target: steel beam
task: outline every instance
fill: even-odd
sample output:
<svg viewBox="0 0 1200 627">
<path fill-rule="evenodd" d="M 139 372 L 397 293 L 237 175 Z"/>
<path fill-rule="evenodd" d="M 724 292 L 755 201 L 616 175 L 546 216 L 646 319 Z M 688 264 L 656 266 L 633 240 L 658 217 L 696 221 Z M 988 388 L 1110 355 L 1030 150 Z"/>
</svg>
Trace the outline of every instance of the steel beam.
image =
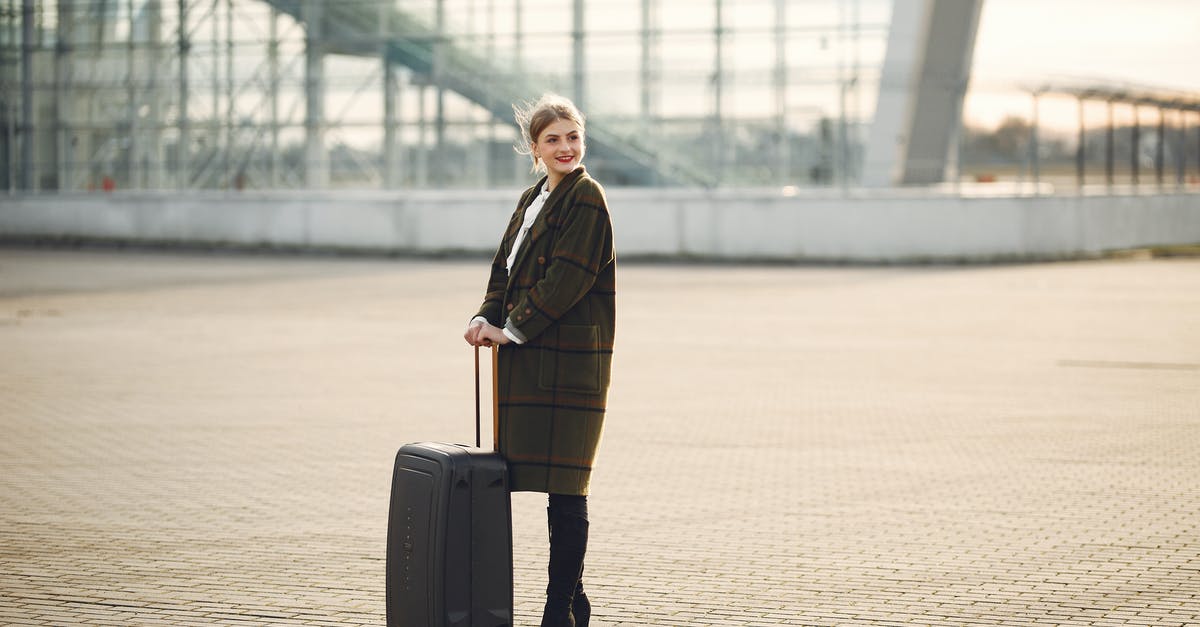
<svg viewBox="0 0 1200 627">
<path fill-rule="evenodd" d="M 1160 106 L 1158 109 L 1158 120 L 1155 155 L 1155 171 L 1156 183 L 1160 188 L 1164 186 L 1165 182 L 1165 139 L 1166 135 L 1165 110 Z"/>
<path fill-rule="evenodd" d="M 584 0 L 574 0 L 573 7 L 573 27 L 572 31 L 573 53 L 573 96 L 576 106 L 583 111 L 587 111 L 586 84 L 585 7 Z"/>
<path fill-rule="evenodd" d="M 21 89 L 21 127 L 19 135 L 21 156 L 20 178 L 19 188 L 24 191 L 34 191 L 34 139 L 33 135 L 34 123 L 33 84 L 33 64 L 32 59 L 35 48 L 35 27 L 34 14 L 35 4 L 34 0 L 22 0 L 21 14 L 22 18 Z"/>
<path fill-rule="evenodd" d="M 1136 187 L 1139 182 L 1140 154 L 1140 142 L 1141 138 L 1140 119 L 1140 113 L 1138 105 L 1134 103 L 1133 107 L 1134 117 L 1132 128 L 1131 155 L 1131 184 Z"/>
<path fill-rule="evenodd" d="M 983 0 L 893 0 L 892 16 L 873 123 L 869 132 L 864 161 L 863 184 L 872 187 L 931 184 L 945 179 L 962 114 L 963 97 L 969 76 Z"/>
<path fill-rule="evenodd" d="M 715 0 L 715 13 L 713 33 L 714 41 L 714 64 L 711 82 L 713 90 L 713 140 L 712 167 L 715 183 L 719 185 L 724 177 L 725 147 L 723 109 L 723 95 L 724 73 L 723 60 L 724 52 L 723 48 L 724 44 L 723 0 Z"/>
<path fill-rule="evenodd" d="M 234 83 L 233 0 L 225 0 L 225 71 L 225 82 L 226 108 L 222 126 L 223 134 L 223 178 L 220 188 L 231 189 L 239 187 L 239 182 L 234 178 L 240 175 L 234 173 L 236 109 L 236 96 Z"/>
<path fill-rule="evenodd" d="M 148 136 L 147 149 L 149 157 L 148 169 L 146 175 L 146 187 L 152 189 L 160 189 L 164 186 L 165 162 L 163 151 L 162 131 L 163 127 L 162 95 L 160 91 L 160 77 L 162 41 L 162 0 L 147 0 L 145 12 L 147 22 L 148 44 L 146 64 L 147 74 L 147 86 L 148 114 L 147 118 Z"/>
<path fill-rule="evenodd" d="M 1177 187 L 1183 187 L 1185 183 L 1186 161 L 1186 112 L 1182 109 L 1177 111 L 1178 131 L 1177 139 L 1176 143 L 1178 156 L 1176 162 L 1176 181 Z"/>
<path fill-rule="evenodd" d="M 383 185 L 385 189 L 393 189 L 399 186 L 399 169 L 396 124 L 397 100 L 399 85 L 397 78 L 398 69 L 387 53 L 386 39 L 390 32 L 389 21 L 391 5 L 386 2 L 381 2 L 379 8 L 379 18 L 378 31 L 380 42 L 380 55 L 382 62 L 383 86 L 383 117 L 382 121 L 383 131 Z"/>
<path fill-rule="evenodd" d="M 1105 153 L 1105 176 L 1106 184 L 1110 190 L 1115 183 L 1115 135 L 1114 102 L 1111 100 L 1107 100 L 1107 119 Z"/>
<path fill-rule="evenodd" d="M 1086 131 L 1085 120 L 1085 102 L 1083 98 L 1079 96 L 1078 101 L 1078 135 L 1076 157 L 1076 173 L 1077 191 L 1082 192 L 1085 182 L 1085 135 Z"/>
<path fill-rule="evenodd" d="M 188 26 L 188 10 L 189 0 L 178 0 L 178 13 L 177 40 L 179 63 L 178 96 L 178 131 L 179 135 L 176 146 L 176 188 L 180 190 L 187 189 L 190 185 L 190 175 L 191 129 L 189 115 L 189 69 L 188 65 L 190 46 Z"/>
<path fill-rule="evenodd" d="M 141 155 L 142 145 L 140 117 L 139 69 L 137 44 L 134 38 L 136 30 L 136 17 L 133 0 L 126 0 L 125 7 L 128 13 L 127 20 L 126 54 L 127 68 L 126 80 L 128 137 L 129 144 L 126 153 L 126 173 L 124 185 L 132 190 L 143 187 L 141 163 Z"/>
<path fill-rule="evenodd" d="M 268 98 L 270 125 L 269 187 L 273 189 L 280 187 L 281 177 L 280 132 L 279 109 L 279 92 L 280 74 L 278 25 L 280 13 L 276 8 L 272 6 L 270 15 L 269 28 L 269 38 L 267 50 L 268 74 Z"/>
<path fill-rule="evenodd" d="M 787 125 L 787 0 L 774 0 L 774 35 L 775 61 L 773 75 L 773 83 L 775 126 L 775 165 L 774 169 L 776 184 L 785 185 L 790 181 L 790 171 L 789 158 L 790 152 Z"/>
<path fill-rule="evenodd" d="M 71 111 L 73 107 L 72 74 L 73 67 L 71 54 L 74 46 L 74 30 L 76 22 L 73 0 L 58 0 L 57 7 L 58 17 L 55 53 L 54 108 L 55 116 L 56 188 L 60 191 L 71 189 L 73 175 L 71 148 Z"/>
<path fill-rule="evenodd" d="M 1031 115 L 1029 148 L 1030 172 L 1033 185 L 1033 194 L 1037 194 L 1040 181 L 1039 131 L 1040 120 L 1039 109 L 1039 93 L 1035 91 L 1032 95 L 1032 106 Z"/>
<path fill-rule="evenodd" d="M 430 160 L 430 180 L 435 184 L 440 184 L 449 180 L 444 170 L 447 166 L 444 158 L 446 149 L 445 142 L 446 123 L 445 94 L 446 90 L 442 85 L 442 75 L 445 69 L 448 40 L 446 30 L 445 7 L 445 0 L 436 0 L 436 14 L 435 18 L 437 39 L 434 51 L 433 75 L 435 98 L 435 118 L 434 122 L 435 142 L 434 152 Z"/>
<path fill-rule="evenodd" d="M 306 139 L 305 150 L 305 187 L 312 189 L 323 189 L 329 185 L 329 160 L 324 143 L 324 99 L 325 93 L 323 23 L 325 2 L 321 0 L 304 0 L 303 14 L 306 31 L 305 48 Z"/>
</svg>

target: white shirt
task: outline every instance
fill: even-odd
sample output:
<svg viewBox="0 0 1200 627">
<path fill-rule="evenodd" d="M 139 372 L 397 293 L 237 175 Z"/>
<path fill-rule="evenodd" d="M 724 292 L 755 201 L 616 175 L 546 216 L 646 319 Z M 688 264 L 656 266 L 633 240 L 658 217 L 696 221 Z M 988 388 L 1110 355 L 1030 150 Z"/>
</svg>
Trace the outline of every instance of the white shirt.
<svg viewBox="0 0 1200 627">
<path fill-rule="evenodd" d="M 549 188 L 543 188 L 526 210 L 523 222 L 513 243 L 513 247 L 506 261 L 506 269 L 511 273 L 514 262 L 527 234 L 533 225 L 550 193 Z"/>
</svg>

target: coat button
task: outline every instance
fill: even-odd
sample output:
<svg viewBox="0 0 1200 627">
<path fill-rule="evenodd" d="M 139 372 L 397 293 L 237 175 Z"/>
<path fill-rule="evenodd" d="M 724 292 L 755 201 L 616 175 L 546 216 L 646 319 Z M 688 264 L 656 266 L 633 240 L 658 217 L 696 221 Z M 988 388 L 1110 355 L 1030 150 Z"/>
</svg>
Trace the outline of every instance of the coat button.
<svg viewBox="0 0 1200 627">
<path fill-rule="evenodd" d="M 540 255 L 537 259 L 537 263 L 540 265 L 544 265 L 545 263 L 545 257 Z"/>
<path fill-rule="evenodd" d="M 510 311 L 514 309 L 514 305 L 512 303 L 508 303 L 510 304 L 507 304 L 507 310 Z"/>
<path fill-rule="evenodd" d="M 528 309 L 528 308 L 524 310 L 525 315 L 527 315 L 531 314 L 531 309 Z"/>
</svg>

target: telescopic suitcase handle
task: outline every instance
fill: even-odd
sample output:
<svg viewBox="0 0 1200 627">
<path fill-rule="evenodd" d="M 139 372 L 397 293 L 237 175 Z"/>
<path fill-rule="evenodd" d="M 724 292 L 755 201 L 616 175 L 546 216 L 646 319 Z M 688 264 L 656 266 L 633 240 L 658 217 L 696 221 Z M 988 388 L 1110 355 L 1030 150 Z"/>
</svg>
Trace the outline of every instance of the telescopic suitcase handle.
<svg viewBox="0 0 1200 627">
<path fill-rule="evenodd" d="M 491 345 L 492 369 L 493 431 L 493 450 L 497 450 L 498 440 L 498 352 L 498 347 Z M 481 447 L 481 403 L 479 346 L 474 346 L 475 385 L 475 406 L 476 411 L 475 420 L 476 448 Z"/>
</svg>

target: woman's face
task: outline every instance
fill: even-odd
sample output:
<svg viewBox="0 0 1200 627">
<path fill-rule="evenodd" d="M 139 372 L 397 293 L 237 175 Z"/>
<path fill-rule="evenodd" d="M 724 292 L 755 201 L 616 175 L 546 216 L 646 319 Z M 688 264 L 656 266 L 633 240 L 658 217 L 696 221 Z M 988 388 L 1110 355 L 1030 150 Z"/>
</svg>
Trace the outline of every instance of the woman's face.
<svg viewBox="0 0 1200 627">
<path fill-rule="evenodd" d="M 582 161 L 585 149 L 582 131 L 577 123 L 568 119 L 559 118 L 546 127 L 532 146 L 533 154 L 542 160 L 551 179 L 556 180 L 574 170 Z"/>
</svg>

